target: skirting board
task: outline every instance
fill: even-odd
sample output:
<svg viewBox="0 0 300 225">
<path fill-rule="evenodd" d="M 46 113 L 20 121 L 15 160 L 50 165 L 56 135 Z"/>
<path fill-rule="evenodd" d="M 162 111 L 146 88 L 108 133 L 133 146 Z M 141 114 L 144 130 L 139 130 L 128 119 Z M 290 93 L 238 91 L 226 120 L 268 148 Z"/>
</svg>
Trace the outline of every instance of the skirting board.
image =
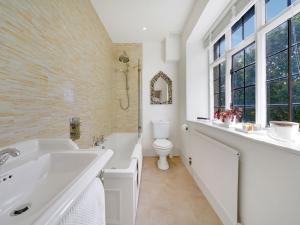
<svg viewBox="0 0 300 225">
<path fill-rule="evenodd" d="M 143 156 L 146 157 L 151 157 L 158 156 L 153 149 L 144 149 L 143 147 Z M 181 151 L 177 149 L 173 149 L 170 155 L 175 157 L 178 156 L 180 157 L 181 155 L 179 152 Z"/>
<path fill-rule="evenodd" d="M 201 179 L 202 178 L 198 177 L 191 166 L 189 166 L 188 162 L 188 158 L 181 154 L 180 156 L 182 160 L 182 161 L 189 172 L 194 179 L 200 189 L 203 193 L 207 199 L 211 206 L 219 217 L 223 224 L 226 225 L 242 225 L 239 223 L 237 224 L 232 222 L 228 216 L 227 217 L 226 211 L 222 208 L 218 202 L 214 197 Z"/>
</svg>

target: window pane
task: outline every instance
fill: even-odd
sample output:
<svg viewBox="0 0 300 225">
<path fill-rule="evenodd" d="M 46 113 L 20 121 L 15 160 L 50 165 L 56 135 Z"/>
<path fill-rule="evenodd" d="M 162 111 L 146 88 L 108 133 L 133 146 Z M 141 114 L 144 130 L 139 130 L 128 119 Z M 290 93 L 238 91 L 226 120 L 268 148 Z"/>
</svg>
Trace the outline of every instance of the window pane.
<svg viewBox="0 0 300 225">
<path fill-rule="evenodd" d="M 293 105 L 293 121 L 298 122 L 300 122 L 300 105 Z"/>
<path fill-rule="evenodd" d="M 287 50 L 273 56 L 267 58 L 267 72 L 266 70 L 267 76 L 267 80 L 274 79 L 282 77 L 288 76 L 288 52 Z"/>
<path fill-rule="evenodd" d="M 266 0 L 266 20 L 269 21 L 279 14 L 280 12 L 288 6 L 288 0 Z"/>
<path fill-rule="evenodd" d="M 245 88 L 245 105 L 249 105 L 247 106 L 253 105 L 254 107 L 255 103 L 255 86 L 253 86 Z"/>
<path fill-rule="evenodd" d="M 219 94 L 215 94 L 214 97 L 214 105 L 215 107 L 219 107 Z"/>
<path fill-rule="evenodd" d="M 226 68 L 226 63 L 224 62 L 220 64 L 220 92 L 225 92 L 225 84 Z"/>
<path fill-rule="evenodd" d="M 242 24 L 242 20 L 240 20 L 235 24 L 233 25 L 232 30 L 232 44 L 233 48 L 235 46 L 243 40 L 243 35 L 242 31 L 243 33 Z"/>
<path fill-rule="evenodd" d="M 213 68 L 214 80 L 219 79 L 219 65 Z"/>
<path fill-rule="evenodd" d="M 255 122 L 255 108 L 253 107 L 246 107 L 245 110 L 243 120 L 245 122 Z"/>
<path fill-rule="evenodd" d="M 270 104 L 287 104 L 288 100 L 288 85 L 287 78 L 286 78 L 278 80 L 267 82 L 267 103 Z"/>
<path fill-rule="evenodd" d="M 300 42 L 300 13 L 298 14 L 292 18 L 291 22 L 292 26 L 291 28 L 292 34 L 292 44 Z"/>
<path fill-rule="evenodd" d="M 291 54 L 291 63 L 292 71 L 292 75 L 300 74 L 300 45 L 295 45 L 297 46 L 292 47 L 291 52 L 292 56 Z"/>
<path fill-rule="evenodd" d="M 216 60 L 219 56 L 219 47 L 217 42 L 215 45 L 214 43 L 214 60 Z"/>
<path fill-rule="evenodd" d="M 256 91 L 255 84 L 255 75 L 256 71 L 255 62 L 255 42 L 233 56 L 232 59 L 233 74 L 232 75 L 232 102 L 234 107 L 241 107 L 244 109 L 243 116 L 243 121 L 255 121 L 255 97 L 256 99 L 255 92 Z"/>
<path fill-rule="evenodd" d="M 300 121 L 300 13 L 295 16 L 270 32 L 266 36 L 267 64 L 267 103 L 268 120 L 285 120 Z M 288 0 L 284 1 L 278 0 L 275 1 L 267 0 L 267 4 L 274 4 L 278 6 L 281 4 L 281 9 L 277 8 L 278 13 L 290 3 L 294 2 L 294 0 Z M 291 31 L 291 42 L 288 42 L 289 31 Z M 291 78 L 291 86 L 289 87 L 288 82 Z M 290 64 L 290 68 L 288 68 L 289 64 L 289 59 L 291 59 Z M 289 102 L 289 95 L 291 98 L 291 102 Z M 289 110 L 291 110 L 291 114 L 289 114 Z M 288 55 L 289 51 L 291 55 Z"/>
<path fill-rule="evenodd" d="M 249 66 L 245 68 L 245 85 L 247 86 L 255 84 L 255 78 L 256 80 L 255 76 L 256 70 L 255 72 L 256 67 L 255 69 L 255 64 L 250 66 Z"/>
<path fill-rule="evenodd" d="M 286 49 L 288 46 L 288 23 L 286 22 L 281 25 L 277 27 L 271 31 L 266 34 L 266 46 L 267 56 L 268 56 L 282 50 Z"/>
<path fill-rule="evenodd" d="M 220 92 L 219 87 L 219 79 L 218 79 L 214 81 L 214 93 L 219 93 Z"/>
<path fill-rule="evenodd" d="M 220 41 L 219 48 L 219 49 L 220 55 L 219 53 L 220 57 L 221 57 L 225 55 L 225 36 L 223 36 Z"/>
<path fill-rule="evenodd" d="M 225 55 L 225 35 L 223 35 L 214 45 L 214 60 L 219 59 L 217 58 L 221 57 Z"/>
<path fill-rule="evenodd" d="M 226 77 L 222 76 L 220 82 L 220 92 L 225 92 L 225 78 Z"/>
<path fill-rule="evenodd" d="M 249 36 L 254 33 L 255 29 L 255 7 L 252 7 L 240 20 L 233 25 L 232 30 L 232 45 L 233 47 Z"/>
<path fill-rule="evenodd" d="M 256 48 L 255 43 L 249 46 L 245 49 L 245 66 L 246 66 L 255 62 L 255 52 Z"/>
<path fill-rule="evenodd" d="M 245 86 L 244 85 L 244 70 L 242 69 L 236 72 L 234 72 L 232 77 L 233 81 L 232 83 L 233 87 L 231 88 L 235 89 L 241 87 Z"/>
<path fill-rule="evenodd" d="M 218 65 L 219 66 L 214 67 L 214 95 L 214 104 L 215 108 L 225 108 L 225 83 L 226 67 L 226 63 L 224 62 Z"/>
<path fill-rule="evenodd" d="M 234 90 L 233 93 L 233 105 L 236 106 L 240 106 L 244 105 L 244 89 L 242 88 L 243 89 Z"/>
<path fill-rule="evenodd" d="M 288 120 L 288 105 L 282 105 L 278 106 L 268 106 L 267 109 L 267 120 L 270 121 L 279 121 Z"/>
<path fill-rule="evenodd" d="M 296 103 L 300 104 L 300 75 L 297 75 L 292 77 L 292 103 Z"/>
<path fill-rule="evenodd" d="M 220 105 L 221 107 L 225 107 L 225 93 L 223 92 L 224 93 L 220 93 Z"/>
<path fill-rule="evenodd" d="M 244 51 L 240 51 L 240 52 L 234 55 L 233 58 L 233 71 L 235 71 L 243 67 L 244 67 Z"/>
<path fill-rule="evenodd" d="M 244 39 L 249 36 L 253 33 L 254 33 L 255 29 L 255 22 L 254 18 L 255 12 L 255 8 L 253 7 L 245 14 L 244 19 Z"/>
<path fill-rule="evenodd" d="M 225 78 L 226 70 L 226 63 L 224 62 L 220 64 L 220 73 L 221 77 L 224 76 Z"/>
</svg>

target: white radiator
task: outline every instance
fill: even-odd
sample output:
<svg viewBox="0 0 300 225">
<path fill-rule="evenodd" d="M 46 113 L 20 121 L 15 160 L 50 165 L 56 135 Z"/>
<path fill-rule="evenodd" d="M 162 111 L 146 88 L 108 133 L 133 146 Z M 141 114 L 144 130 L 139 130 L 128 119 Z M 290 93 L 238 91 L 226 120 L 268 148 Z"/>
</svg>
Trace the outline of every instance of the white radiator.
<svg viewBox="0 0 300 225">
<path fill-rule="evenodd" d="M 224 225 L 236 225 L 238 222 L 238 182 L 239 160 L 239 152 L 207 136 L 196 129 L 191 130 L 190 152 L 192 157 L 192 172 L 198 184 L 203 192 L 222 221 Z"/>
</svg>

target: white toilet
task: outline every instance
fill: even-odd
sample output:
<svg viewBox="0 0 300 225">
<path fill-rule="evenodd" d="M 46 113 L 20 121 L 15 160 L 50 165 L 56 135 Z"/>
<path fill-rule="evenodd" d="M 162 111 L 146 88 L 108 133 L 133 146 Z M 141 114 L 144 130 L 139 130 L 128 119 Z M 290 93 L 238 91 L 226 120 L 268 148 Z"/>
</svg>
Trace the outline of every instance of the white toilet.
<svg viewBox="0 0 300 225">
<path fill-rule="evenodd" d="M 167 157 L 170 153 L 173 147 L 172 141 L 168 140 L 169 136 L 169 129 L 170 125 L 168 121 L 159 120 L 157 121 L 152 121 L 153 127 L 153 137 L 155 140 L 152 145 L 154 149 L 159 156 L 159 159 L 157 163 L 159 169 L 163 170 L 167 170 L 169 167 L 168 160 L 167 162 Z"/>
</svg>

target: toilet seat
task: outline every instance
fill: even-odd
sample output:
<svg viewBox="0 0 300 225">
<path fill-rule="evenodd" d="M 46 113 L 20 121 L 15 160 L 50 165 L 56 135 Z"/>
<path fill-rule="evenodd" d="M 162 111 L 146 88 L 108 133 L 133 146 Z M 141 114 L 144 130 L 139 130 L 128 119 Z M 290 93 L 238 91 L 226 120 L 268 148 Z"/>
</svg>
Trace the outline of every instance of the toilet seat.
<svg viewBox="0 0 300 225">
<path fill-rule="evenodd" d="M 165 150 L 169 149 L 173 147 L 172 143 L 170 141 L 166 139 L 158 139 L 154 141 L 153 146 L 153 147 L 158 149 Z"/>
</svg>

